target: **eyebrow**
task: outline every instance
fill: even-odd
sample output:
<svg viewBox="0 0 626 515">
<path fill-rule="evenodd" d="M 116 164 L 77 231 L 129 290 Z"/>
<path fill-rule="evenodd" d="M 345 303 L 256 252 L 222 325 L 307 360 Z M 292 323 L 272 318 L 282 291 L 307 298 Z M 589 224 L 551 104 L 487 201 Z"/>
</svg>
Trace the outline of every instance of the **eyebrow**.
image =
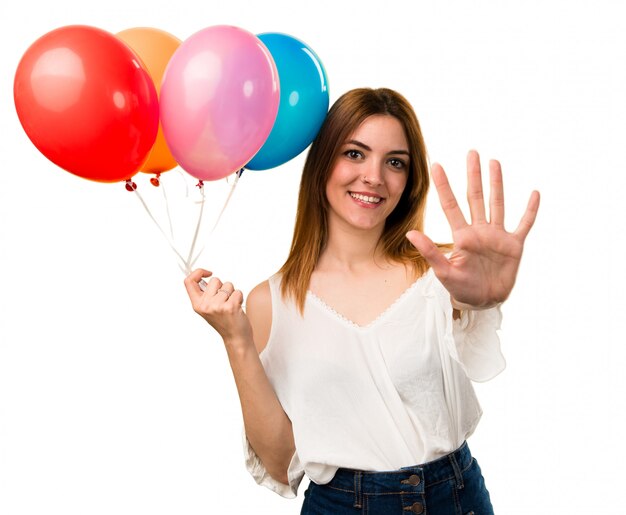
<svg viewBox="0 0 626 515">
<path fill-rule="evenodd" d="M 357 140 L 350 140 L 346 141 L 345 146 L 350 144 L 363 148 L 364 150 L 371 151 L 372 149 L 367 145 Z M 405 155 L 410 156 L 410 153 L 406 150 L 394 150 L 389 152 L 388 151 L 387 155 L 396 154 L 401 154 Z"/>
</svg>

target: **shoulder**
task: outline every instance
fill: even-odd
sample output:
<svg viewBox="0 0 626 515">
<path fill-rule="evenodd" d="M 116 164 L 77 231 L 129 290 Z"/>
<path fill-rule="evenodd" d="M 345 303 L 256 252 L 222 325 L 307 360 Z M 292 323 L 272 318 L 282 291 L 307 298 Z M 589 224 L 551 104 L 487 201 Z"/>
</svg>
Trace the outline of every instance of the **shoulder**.
<svg viewBox="0 0 626 515">
<path fill-rule="evenodd" d="M 253 339 L 258 352 L 261 353 L 266 346 L 268 341 L 271 329 L 272 313 L 272 306 L 270 286 L 268 279 L 252 289 L 249 294 L 246 301 L 246 312 L 253 330 Z"/>
</svg>

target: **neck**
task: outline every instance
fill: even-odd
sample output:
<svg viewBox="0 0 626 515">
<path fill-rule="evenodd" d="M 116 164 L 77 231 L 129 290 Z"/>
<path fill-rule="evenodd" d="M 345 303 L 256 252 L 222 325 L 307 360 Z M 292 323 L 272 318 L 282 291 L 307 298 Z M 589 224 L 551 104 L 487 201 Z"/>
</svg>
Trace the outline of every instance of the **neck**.
<svg viewBox="0 0 626 515">
<path fill-rule="evenodd" d="M 343 270 L 351 272 L 366 269 L 373 265 L 379 266 L 387 260 L 378 244 L 384 227 L 362 230 L 330 223 L 327 243 L 319 259 L 317 269 L 323 269 L 331 267 L 335 270 Z"/>
</svg>

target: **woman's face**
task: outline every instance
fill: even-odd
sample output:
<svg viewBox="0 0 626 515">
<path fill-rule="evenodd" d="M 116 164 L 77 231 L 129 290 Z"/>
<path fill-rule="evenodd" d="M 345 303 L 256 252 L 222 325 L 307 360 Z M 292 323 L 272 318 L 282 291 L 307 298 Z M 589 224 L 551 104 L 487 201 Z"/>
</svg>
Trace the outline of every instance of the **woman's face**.
<svg viewBox="0 0 626 515">
<path fill-rule="evenodd" d="M 329 204 L 329 224 L 340 224 L 361 229 L 379 229 L 381 233 L 386 219 L 396 206 L 406 185 L 409 167 L 409 147 L 402 125 L 395 117 L 387 115 L 375 115 L 366 119 L 347 139 L 341 147 L 339 155 L 335 162 L 326 186 L 326 194 Z"/>
</svg>

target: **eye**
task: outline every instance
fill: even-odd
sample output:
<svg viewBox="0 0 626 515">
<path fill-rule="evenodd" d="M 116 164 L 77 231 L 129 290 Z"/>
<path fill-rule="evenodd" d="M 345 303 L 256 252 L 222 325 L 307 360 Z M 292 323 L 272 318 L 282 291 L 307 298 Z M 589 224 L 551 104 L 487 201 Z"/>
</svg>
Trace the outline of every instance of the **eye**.
<svg viewBox="0 0 626 515">
<path fill-rule="evenodd" d="M 350 159 L 354 160 L 361 159 L 364 157 L 362 152 L 358 150 L 354 149 L 350 149 L 346 151 L 345 150 L 344 155 Z"/>
<path fill-rule="evenodd" d="M 394 168 L 401 169 L 405 169 L 407 165 L 406 164 L 403 160 L 396 158 L 392 158 L 388 160 L 388 163 Z"/>
</svg>

